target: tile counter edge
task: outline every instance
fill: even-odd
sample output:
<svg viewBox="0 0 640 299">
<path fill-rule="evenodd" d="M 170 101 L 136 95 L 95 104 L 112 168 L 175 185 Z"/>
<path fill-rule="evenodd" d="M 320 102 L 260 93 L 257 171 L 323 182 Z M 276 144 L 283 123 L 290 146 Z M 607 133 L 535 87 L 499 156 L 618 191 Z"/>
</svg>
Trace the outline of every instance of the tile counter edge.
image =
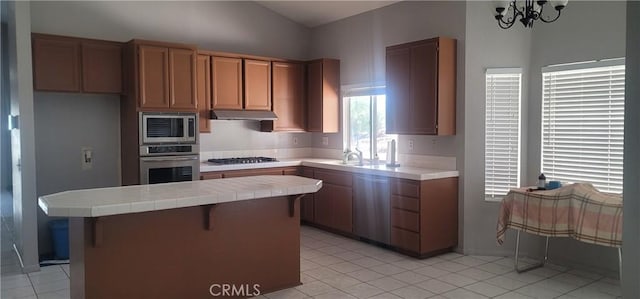
<svg viewBox="0 0 640 299">
<path fill-rule="evenodd" d="M 71 217 L 95 217 L 162 210 L 221 203 L 264 198 L 312 193 L 317 192 L 322 186 L 322 181 L 295 176 L 257 176 L 211 180 L 207 180 L 160 184 L 127 186 L 77 190 L 67 191 L 38 197 L 38 205 L 48 216 Z"/>
</svg>

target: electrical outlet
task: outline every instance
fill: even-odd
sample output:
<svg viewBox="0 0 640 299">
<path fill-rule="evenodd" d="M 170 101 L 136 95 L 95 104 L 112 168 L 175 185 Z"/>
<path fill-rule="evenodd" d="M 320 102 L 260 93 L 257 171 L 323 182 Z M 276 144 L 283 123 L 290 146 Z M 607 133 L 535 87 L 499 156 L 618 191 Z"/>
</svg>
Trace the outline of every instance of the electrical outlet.
<svg viewBox="0 0 640 299">
<path fill-rule="evenodd" d="M 329 138 L 327 137 L 322 137 L 322 145 L 329 145 Z"/>
<path fill-rule="evenodd" d="M 436 145 L 437 141 L 436 138 L 433 138 L 432 141 L 432 145 Z"/>
<path fill-rule="evenodd" d="M 293 137 L 292 140 L 293 144 L 296 145 L 298 144 L 298 138 L 297 137 Z"/>
<path fill-rule="evenodd" d="M 409 151 L 413 151 L 414 149 L 414 140 L 408 140 L 408 147 Z"/>
<path fill-rule="evenodd" d="M 92 147 L 81 147 L 81 169 L 83 170 L 87 170 L 92 169 L 93 157 Z"/>
</svg>

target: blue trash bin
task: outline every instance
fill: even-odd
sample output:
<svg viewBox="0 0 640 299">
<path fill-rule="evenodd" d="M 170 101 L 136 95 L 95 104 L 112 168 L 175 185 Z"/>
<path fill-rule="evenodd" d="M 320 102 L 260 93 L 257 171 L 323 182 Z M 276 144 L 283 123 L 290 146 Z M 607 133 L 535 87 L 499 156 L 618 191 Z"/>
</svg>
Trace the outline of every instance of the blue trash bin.
<svg viewBox="0 0 640 299">
<path fill-rule="evenodd" d="M 55 259 L 64 260 L 69 259 L 69 242 L 68 223 L 68 219 L 62 219 L 60 220 L 54 220 L 49 222 L 49 226 L 51 233 Z"/>
</svg>

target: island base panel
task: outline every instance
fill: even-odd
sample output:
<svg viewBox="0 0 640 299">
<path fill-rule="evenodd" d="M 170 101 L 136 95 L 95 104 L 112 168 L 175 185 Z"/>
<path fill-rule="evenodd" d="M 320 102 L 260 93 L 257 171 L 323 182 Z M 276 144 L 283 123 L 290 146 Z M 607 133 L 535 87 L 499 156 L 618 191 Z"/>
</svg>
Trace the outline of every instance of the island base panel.
<svg viewBox="0 0 640 299">
<path fill-rule="evenodd" d="M 82 298 L 211 298 L 210 286 L 228 284 L 254 292 L 253 284 L 259 284 L 261 293 L 269 292 L 300 285 L 300 250 L 299 201 L 295 201 L 293 218 L 289 213 L 289 197 L 275 197 L 218 204 L 214 206 L 201 206 L 91 218 L 73 218 L 70 223 L 71 269 L 71 294 L 73 299 Z M 220 291 L 220 287 L 214 287 L 213 292 Z"/>
</svg>

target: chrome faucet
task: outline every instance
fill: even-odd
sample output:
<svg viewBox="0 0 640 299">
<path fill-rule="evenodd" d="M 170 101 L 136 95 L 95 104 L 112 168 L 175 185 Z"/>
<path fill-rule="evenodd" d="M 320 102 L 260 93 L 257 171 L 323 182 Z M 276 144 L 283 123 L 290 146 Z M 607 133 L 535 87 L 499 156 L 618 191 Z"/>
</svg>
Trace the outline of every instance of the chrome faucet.
<svg viewBox="0 0 640 299">
<path fill-rule="evenodd" d="M 352 156 L 355 156 L 358 160 L 358 166 L 362 166 L 364 165 L 363 160 L 362 151 L 361 151 L 357 148 L 356 147 L 356 152 L 350 151 L 352 150 L 346 149 L 343 153 L 343 159 L 342 164 L 347 164 L 349 160 Z"/>
</svg>

